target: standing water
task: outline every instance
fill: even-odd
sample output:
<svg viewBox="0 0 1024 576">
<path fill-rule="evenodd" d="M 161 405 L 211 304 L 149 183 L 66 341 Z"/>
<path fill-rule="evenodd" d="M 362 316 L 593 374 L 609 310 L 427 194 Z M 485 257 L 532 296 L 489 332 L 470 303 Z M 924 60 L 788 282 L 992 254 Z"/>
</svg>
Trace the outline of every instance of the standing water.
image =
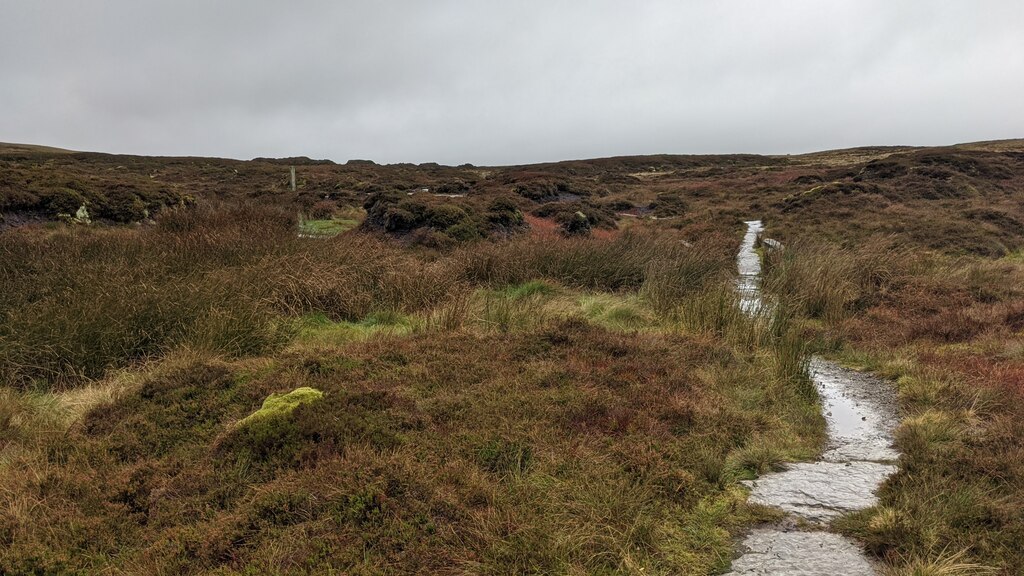
<svg viewBox="0 0 1024 576">
<path fill-rule="evenodd" d="M 757 312 L 761 308 L 760 285 L 760 276 L 761 266 L 759 254 L 755 250 L 756 241 L 763 228 L 761 221 L 746 221 L 747 229 L 737 257 L 738 277 L 736 282 L 740 300 L 740 307 L 745 313 L 752 314 Z"/>
<path fill-rule="evenodd" d="M 817 387 L 827 422 L 828 446 L 818 461 L 792 464 L 780 472 L 767 474 L 746 483 L 751 490 L 749 501 L 776 507 L 805 522 L 805 528 L 797 529 L 792 519 L 780 525 L 753 530 L 742 543 L 741 556 L 733 562 L 731 575 L 875 575 L 873 565 L 854 542 L 844 537 L 824 531 L 826 523 L 843 514 L 872 506 L 876 503 L 875 490 L 896 468 L 893 464 L 898 455 L 892 447 L 893 431 L 897 420 L 894 394 L 890 386 L 880 380 L 814 357 L 810 365 L 811 376 Z M 754 246 L 763 228 L 761 221 L 748 221 L 746 234 L 737 257 L 739 276 L 737 283 L 741 308 L 748 313 L 757 313 L 763 307 L 760 286 L 761 263 Z"/>
</svg>

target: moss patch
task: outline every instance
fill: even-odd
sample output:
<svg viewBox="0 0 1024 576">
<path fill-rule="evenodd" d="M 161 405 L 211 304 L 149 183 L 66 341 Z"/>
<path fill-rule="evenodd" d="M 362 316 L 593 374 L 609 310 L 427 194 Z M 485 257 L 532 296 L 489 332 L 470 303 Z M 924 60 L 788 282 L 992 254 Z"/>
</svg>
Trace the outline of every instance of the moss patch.
<svg viewBox="0 0 1024 576">
<path fill-rule="evenodd" d="M 245 418 L 239 423 L 246 424 L 259 419 L 288 414 L 301 404 L 308 404 L 323 398 L 323 392 L 312 387 L 300 387 L 286 394 L 271 394 L 263 403 L 261 408 Z"/>
</svg>

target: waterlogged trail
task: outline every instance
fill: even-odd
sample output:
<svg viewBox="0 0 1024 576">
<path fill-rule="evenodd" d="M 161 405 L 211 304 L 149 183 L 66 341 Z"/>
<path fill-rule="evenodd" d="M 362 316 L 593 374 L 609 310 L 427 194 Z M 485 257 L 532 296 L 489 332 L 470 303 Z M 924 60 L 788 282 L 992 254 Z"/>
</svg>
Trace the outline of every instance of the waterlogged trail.
<svg viewBox="0 0 1024 576">
<path fill-rule="evenodd" d="M 749 501 L 781 508 L 791 515 L 783 524 L 754 530 L 742 543 L 740 557 L 734 560 L 731 575 L 835 575 L 866 576 L 876 574 L 872 564 L 854 542 L 841 536 L 824 531 L 827 522 L 845 513 L 869 507 L 876 503 L 875 490 L 896 468 L 893 463 L 898 455 L 892 447 L 893 433 L 897 420 L 895 396 L 891 386 L 873 377 L 843 368 L 815 356 L 810 365 L 811 376 L 818 389 L 827 423 L 828 445 L 818 461 L 790 464 L 781 472 L 767 474 L 746 483 L 751 490 Z M 764 305 L 760 290 L 760 260 L 754 246 L 763 228 L 760 221 L 750 221 L 737 258 L 739 277 L 737 281 L 741 308 L 748 313 L 757 313 Z M 795 519 L 803 519 L 813 528 L 797 529 Z"/>
<path fill-rule="evenodd" d="M 763 229 L 762 221 L 748 221 L 746 232 L 737 256 L 737 266 L 738 270 L 737 289 L 740 296 L 740 306 L 743 311 L 749 314 L 755 313 L 762 307 L 762 300 L 760 290 L 760 280 L 761 264 L 759 255 L 755 249 L 757 240 Z"/>
</svg>

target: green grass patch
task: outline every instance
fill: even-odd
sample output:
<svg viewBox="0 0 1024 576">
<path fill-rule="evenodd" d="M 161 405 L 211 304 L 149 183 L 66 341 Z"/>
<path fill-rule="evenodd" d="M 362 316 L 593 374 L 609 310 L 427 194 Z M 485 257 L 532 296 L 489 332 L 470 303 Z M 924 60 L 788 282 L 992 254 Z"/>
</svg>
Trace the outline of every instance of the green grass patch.
<svg viewBox="0 0 1024 576">
<path fill-rule="evenodd" d="M 589 294 L 577 298 L 578 306 L 584 318 L 593 323 L 613 329 L 622 330 L 634 330 L 650 327 L 654 324 L 655 317 L 650 310 L 645 307 L 635 295 L 603 294 Z"/>
<path fill-rule="evenodd" d="M 401 313 L 389 311 L 373 312 L 363 319 L 357 322 L 331 320 L 327 315 L 319 312 L 306 315 L 300 319 L 298 332 L 293 345 L 339 345 L 385 335 L 397 336 L 411 334 L 419 321 Z"/>
<path fill-rule="evenodd" d="M 516 299 L 529 297 L 537 295 L 542 296 L 548 296 L 556 294 L 561 290 L 552 283 L 542 280 L 532 280 L 521 284 L 510 286 L 502 291 L 507 297 Z"/>
<path fill-rule="evenodd" d="M 359 220 L 348 218 L 333 218 L 329 219 L 307 220 L 300 221 L 299 228 L 299 235 L 321 237 L 332 237 L 342 233 L 353 229 L 359 225 Z"/>
</svg>

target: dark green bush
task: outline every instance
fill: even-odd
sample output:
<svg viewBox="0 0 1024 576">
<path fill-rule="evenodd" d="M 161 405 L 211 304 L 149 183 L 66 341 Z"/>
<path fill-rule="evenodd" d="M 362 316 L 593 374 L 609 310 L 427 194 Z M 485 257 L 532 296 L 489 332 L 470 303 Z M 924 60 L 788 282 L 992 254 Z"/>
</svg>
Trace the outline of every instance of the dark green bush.
<svg viewBox="0 0 1024 576">
<path fill-rule="evenodd" d="M 475 240 L 481 237 L 481 233 L 476 223 L 469 219 L 465 219 L 445 230 L 446 235 L 459 242 L 465 242 Z"/>
<path fill-rule="evenodd" d="M 403 232 L 411 230 L 417 227 L 419 220 L 416 215 L 409 211 L 400 207 L 391 207 L 386 210 L 383 219 L 383 225 L 384 229 L 390 232 Z"/>
<path fill-rule="evenodd" d="M 465 194 L 471 189 L 471 185 L 468 183 L 460 180 L 458 181 L 446 182 L 439 185 L 435 189 L 438 194 Z"/>
<path fill-rule="evenodd" d="M 108 191 L 98 208 L 98 216 L 107 219 L 122 223 L 136 222 L 148 217 L 148 210 L 145 204 L 133 190 L 120 187 Z"/>
<path fill-rule="evenodd" d="M 570 236 L 585 236 L 590 234 L 591 230 L 590 222 L 586 215 L 582 212 L 576 212 L 570 216 L 563 218 L 561 224 L 563 233 Z"/>
<path fill-rule="evenodd" d="M 45 203 L 46 211 L 49 215 L 54 216 L 61 214 L 75 215 L 79 208 L 87 203 L 85 198 L 79 191 L 69 188 L 60 188 L 50 192 L 43 197 Z"/>
<path fill-rule="evenodd" d="M 487 218 L 490 223 L 508 230 L 518 228 L 524 225 L 524 216 L 517 206 L 510 198 L 500 197 L 492 201 L 488 207 Z"/>
<path fill-rule="evenodd" d="M 569 190 L 567 183 L 546 179 L 540 179 L 527 182 L 517 183 L 513 189 L 515 193 L 525 198 L 538 202 L 549 201 L 557 197 L 560 192 Z"/>
<path fill-rule="evenodd" d="M 463 221 L 468 218 L 467 213 L 461 208 L 457 206 L 449 204 L 442 204 L 429 207 L 427 212 L 426 221 L 430 227 L 440 230 L 444 230 L 453 226 Z"/>
<path fill-rule="evenodd" d="M 543 204 L 531 212 L 536 216 L 544 218 L 552 218 L 566 230 L 572 228 L 582 231 L 582 223 L 575 222 L 578 218 L 577 214 L 582 213 L 588 222 L 588 228 L 617 229 L 616 215 L 609 207 L 594 204 L 588 200 L 583 202 L 564 202 Z"/>
<path fill-rule="evenodd" d="M 396 193 L 382 193 L 372 195 L 363 203 L 368 215 L 362 226 L 363 230 L 384 231 L 396 235 L 408 236 L 413 243 L 440 249 L 451 247 L 454 243 L 470 241 L 496 233 L 503 234 L 520 230 L 525 226 L 525 220 L 514 202 L 506 198 L 499 198 L 488 204 L 486 211 L 480 211 L 479 200 L 471 199 L 436 198 L 421 194 L 414 197 Z"/>
</svg>

